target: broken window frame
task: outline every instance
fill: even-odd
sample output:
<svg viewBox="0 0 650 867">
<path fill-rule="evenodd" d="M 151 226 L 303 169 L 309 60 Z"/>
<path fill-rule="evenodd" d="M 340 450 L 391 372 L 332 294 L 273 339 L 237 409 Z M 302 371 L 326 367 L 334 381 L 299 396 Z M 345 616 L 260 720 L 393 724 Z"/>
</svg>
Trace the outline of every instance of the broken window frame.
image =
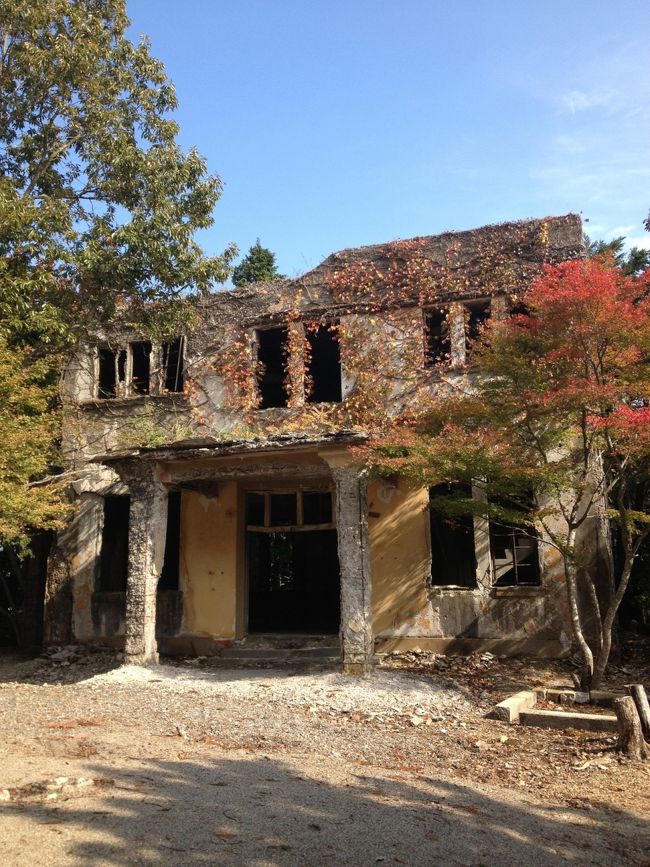
<svg viewBox="0 0 650 867">
<path fill-rule="evenodd" d="M 160 393 L 165 394 L 180 394 L 184 392 L 185 380 L 185 356 L 186 340 L 184 335 L 179 335 L 173 339 L 162 343 L 160 347 Z M 171 363 L 176 353 L 176 363 L 174 372 L 170 370 Z M 171 382 L 174 387 L 169 387 Z"/>
<path fill-rule="evenodd" d="M 443 368 L 459 368 L 471 363 L 472 346 L 476 338 L 473 334 L 472 313 L 477 309 L 485 312 L 480 321 L 487 322 L 493 314 L 491 297 L 460 302 L 451 302 L 445 305 L 423 307 L 423 345 L 425 369 L 432 371 Z M 431 320 L 434 316 L 440 321 L 438 326 L 440 333 L 436 341 L 440 343 L 440 348 L 434 351 L 431 329 Z"/>
<path fill-rule="evenodd" d="M 139 398 L 153 395 L 182 394 L 185 382 L 185 359 L 186 339 L 182 335 L 161 344 L 155 344 L 147 340 L 132 340 L 120 345 L 115 346 L 108 344 L 99 345 L 95 351 L 95 399 L 100 401 L 122 398 Z M 168 390 L 169 373 L 167 369 L 170 347 L 178 343 L 177 368 L 175 376 L 175 383 L 178 387 L 177 391 Z M 134 372 L 138 366 L 135 362 L 135 355 L 139 347 L 145 347 L 148 362 L 146 378 L 138 382 Z M 106 372 L 112 359 L 114 376 L 103 378 L 102 367 Z"/>
<path fill-rule="evenodd" d="M 492 586 L 496 591 L 523 588 L 539 588 L 542 584 L 542 571 L 540 541 L 539 533 L 531 526 L 523 526 L 489 517 L 489 542 L 490 564 L 492 575 Z M 510 551 L 512 559 L 510 567 L 502 575 L 498 575 L 499 568 L 503 568 L 506 563 L 498 563 L 495 554 L 495 536 L 503 540 L 508 539 L 512 544 L 508 547 L 504 541 L 500 541 L 500 546 L 506 551 Z M 533 566 L 533 580 L 520 580 L 520 570 L 527 569 Z M 530 552 L 519 559 L 516 553 L 527 550 Z M 532 563 L 527 564 L 522 562 L 527 556 L 532 556 Z M 507 501 L 501 501 L 491 498 L 491 503 L 500 502 L 507 507 Z M 513 580 L 504 580 L 511 571 L 514 573 Z M 535 501 L 532 491 L 529 496 L 531 504 Z"/>
</svg>

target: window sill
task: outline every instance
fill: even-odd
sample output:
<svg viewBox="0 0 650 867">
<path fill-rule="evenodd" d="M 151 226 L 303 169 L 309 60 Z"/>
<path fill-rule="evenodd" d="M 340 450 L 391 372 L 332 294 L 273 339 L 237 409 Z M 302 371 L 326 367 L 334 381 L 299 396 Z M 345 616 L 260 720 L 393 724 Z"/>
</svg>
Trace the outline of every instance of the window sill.
<svg viewBox="0 0 650 867">
<path fill-rule="evenodd" d="M 546 595 L 543 586 L 531 586 L 521 585 L 519 586 L 497 587 L 491 587 L 490 594 L 495 597 L 538 597 Z"/>
<path fill-rule="evenodd" d="M 172 405 L 170 404 L 188 403 L 187 395 L 182 392 L 159 395 L 135 395 L 122 397 L 108 398 L 95 398 L 88 400 L 80 401 L 77 406 L 83 410 L 102 409 L 108 407 L 124 407 L 136 405 L 143 405 L 151 402 Z"/>
<path fill-rule="evenodd" d="M 480 587 L 469 587 L 458 585 L 434 585 L 428 587 L 428 592 L 430 596 L 439 596 L 454 595 L 459 593 L 468 594 L 483 595 L 483 592 Z"/>
</svg>

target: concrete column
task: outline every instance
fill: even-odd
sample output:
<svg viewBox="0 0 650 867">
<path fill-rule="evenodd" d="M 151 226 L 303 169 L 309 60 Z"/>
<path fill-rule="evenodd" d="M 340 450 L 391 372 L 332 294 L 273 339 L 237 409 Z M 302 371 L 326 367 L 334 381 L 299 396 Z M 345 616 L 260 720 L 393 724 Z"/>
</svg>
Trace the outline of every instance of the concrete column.
<svg viewBox="0 0 650 867">
<path fill-rule="evenodd" d="M 158 581 L 163 565 L 167 518 L 167 491 L 155 477 L 155 467 L 142 462 L 134 463 L 126 467 L 119 467 L 118 472 L 128 486 L 130 495 L 128 572 L 126 597 L 125 644 L 125 658 L 128 663 L 143 665 L 157 662 L 158 658 L 155 632 L 156 624 L 156 595 Z"/>
<path fill-rule="evenodd" d="M 365 472 L 354 466 L 332 466 L 332 473 L 336 486 L 337 529 L 341 587 L 341 624 L 340 628 L 343 658 L 343 668 L 346 673 L 363 675 L 373 667 L 374 645 L 372 627 L 372 612 L 370 558 L 367 515 L 367 478 Z"/>
</svg>

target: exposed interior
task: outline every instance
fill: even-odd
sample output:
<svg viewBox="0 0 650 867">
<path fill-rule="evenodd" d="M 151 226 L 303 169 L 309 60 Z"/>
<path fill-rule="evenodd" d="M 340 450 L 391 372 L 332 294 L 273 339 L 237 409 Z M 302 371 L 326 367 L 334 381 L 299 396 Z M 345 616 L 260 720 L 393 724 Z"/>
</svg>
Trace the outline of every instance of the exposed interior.
<svg viewBox="0 0 650 867">
<path fill-rule="evenodd" d="M 447 311 L 443 309 L 430 309 L 425 311 L 425 362 L 427 366 L 432 366 L 450 361 L 451 347 Z"/>
<path fill-rule="evenodd" d="M 150 341 L 139 341 L 130 344 L 131 360 L 131 389 L 134 394 L 142 395 L 150 393 L 150 374 L 152 345 Z"/>
<path fill-rule="evenodd" d="M 261 409 L 287 406 L 288 400 L 287 377 L 288 347 L 288 331 L 287 327 L 257 330 L 258 366 L 258 373 L 257 380 L 260 398 L 260 405 Z"/>
<path fill-rule="evenodd" d="M 309 385 L 306 396 L 307 401 L 313 403 L 340 402 L 342 398 L 340 349 L 336 324 L 320 324 L 316 329 L 307 328 L 307 337 L 310 347 L 310 355 L 307 373 Z"/>
<path fill-rule="evenodd" d="M 246 563 L 248 583 L 248 631 L 252 633 L 306 633 L 333 634 L 338 631 L 340 618 L 340 577 L 336 531 L 332 524 L 332 505 L 330 491 L 299 492 L 249 492 L 246 496 Z"/>
<path fill-rule="evenodd" d="M 162 351 L 162 361 L 164 381 L 164 391 L 174 393 L 182 392 L 184 385 L 184 359 L 183 355 L 184 345 L 184 337 L 179 337 L 172 341 L 163 344 Z"/>
<path fill-rule="evenodd" d="M 429 517 L 431 548 L 431 582 L 433 586 L 452 586 L 468 588 L 476 588 L 476 560 L 473 516 L 464 514 L 450 515 L 436 508 L 436 502 L 443 497 L 448 497 L 456 491 L 463 493 L 447 483 L 431 488 L 429 493 L 430 499 Z"/>
</svg>

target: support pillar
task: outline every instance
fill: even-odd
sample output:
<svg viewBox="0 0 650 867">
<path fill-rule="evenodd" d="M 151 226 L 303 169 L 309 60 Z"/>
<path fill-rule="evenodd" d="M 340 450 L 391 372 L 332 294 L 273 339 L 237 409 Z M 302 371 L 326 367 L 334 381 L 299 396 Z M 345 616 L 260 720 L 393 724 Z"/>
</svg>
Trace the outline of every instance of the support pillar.
<svg viewBox="0 0 650 867">
<path fill-rule="evenodd" d="M 167 491 L 155 477 L 155 467 L 141 462 L 116 468 L 122 479 L 128 485 L 130 496 L 128 573 L 127 578 L 125 633 L 125 658 L 127 663 L 142 665 L 156 663 L 158 659 L 156 636 L 156 597 L 158 581 L 163 565 L 167 518 Z"/>
<path fill-rule="evenodd" d="M 337 532 L 341 587 L 341 625 L 340 629 L 344 671 L 349 674 L 364 675 L 373 668 L 374 646 L 372 627 L 372 608 L 370 562 L 367 513 L 367 475 L 356 466 L 338 466 L 330 464 L 336 487 Z"/>
</svg>

